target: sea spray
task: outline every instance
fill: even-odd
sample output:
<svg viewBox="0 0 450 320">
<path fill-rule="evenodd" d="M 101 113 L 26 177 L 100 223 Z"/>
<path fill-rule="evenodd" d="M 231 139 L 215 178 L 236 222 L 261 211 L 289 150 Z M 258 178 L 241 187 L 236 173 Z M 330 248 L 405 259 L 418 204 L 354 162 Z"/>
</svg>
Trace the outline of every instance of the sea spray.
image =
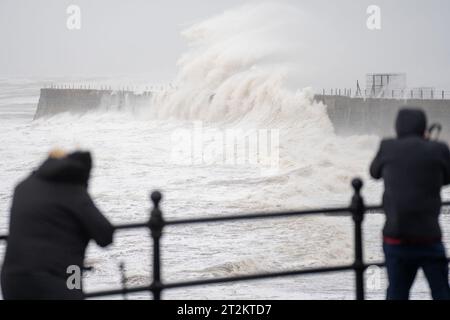
<svg viewBox="0 0 450 320">
<path fill-rule="evenodd" d="M 246 119 L 258 124 L 270 123 L 281 116 L 287 118 L 302 109 L 304 113 L 309 113 L 307 106 L 311 105 L 312 94 L 287 90 L 288 81 L 302 71 L 302 67 L 307 63 L 301 61 L 303 47 L 300 32 L 305 29 L 302 21 L 303 13 L 296 7 L 285 4 L 264 3 L 247 5 L 231 10 L 193 26 L 182 33 L 190 49 L 178 61 L 179 72 L 175 82 L 177 90 L 171 94 L 156 95 L 153 110 L 159 117 L 166 118 L 176 117 L 187 120 L 222 121 L 229 122 Z"/>
<path fill-rule="evenodd" d="M 308 25 L 312 22 L 299 7 L 284 3 L 266 2 L 244 5 L 196 24 L 182 32 L 189 49 L 178 61 L 179 71 L 176 80 L 176 89 L 156 95 L 146 115 L 153 119 L 174 119 L 186 121 L 191 128 L 191 123 L 201 121 L 212 130 L 254 130 L 258 129 L 277 130 L 280 134 L 279 167 L 278 174 L 285 177 L 283 199 L 292 205 L 300 203 L 305 206 L 313 206 L 319 203 L 334 202 L 348 192 L 351 179 L 357 175 L 366 178 L 370 158 L 375 151 L 378 139 L 374 137 L 354 137 L 342 138 L 336 136 L 324 105 L 315 101 L 313 88 L 296 88 L 294 80 L 310 62 L 302 60 L 304 50 L 312 49 L 302 39 L 308 39 Z M 323 194 L 331 196 L 324 199 Z M 256 194 L 254 200 L 259 200 Z"/>
</svg>

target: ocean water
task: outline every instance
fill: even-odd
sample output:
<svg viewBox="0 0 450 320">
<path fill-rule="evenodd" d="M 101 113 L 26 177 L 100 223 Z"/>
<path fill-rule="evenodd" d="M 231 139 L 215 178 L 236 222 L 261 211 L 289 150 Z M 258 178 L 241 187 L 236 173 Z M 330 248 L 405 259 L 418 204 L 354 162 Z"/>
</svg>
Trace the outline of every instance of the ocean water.
<svg viewBox="0 0 450 320">
<path fill-rule="evenodd" d="M 149 218 L 149 193 L 155 189 L 164 193 L 162 208 L 166 219 L 184 218 L 347 205 L 352 195 L 351 180 L 358 176 L 365 180 L 364 194 L 367 203 L 379 204 L 383 186 L 369 179 L 368 167 L 377 149 L 379 138 L 368 136 L 337 137 L 323 105 L 314 103 L 311 88 L 293 90 L 292 75 L 301 71 L 296 57 L 286 53 L 302 49 L 291 46 L 292 39 L 281 37 L 297 23 L 296 14 L 286 7 L 272 4 L 249 8 L 245 6 L 195 25 L 183 32 L 190 49 L 180 58 L 176 89 L 159 92 L 150 104 L 140 110 L 109 111 L 107 107 L 84 114 L 56 114 L 33 121 L 41 87 L 69 79 L 0 79 L 0 232 L 7 233 L 8 213 L 14 186 L 44 160 L 48 151 L 54 147 L 87 149 L 93 152 L 95 163 L 90 189 L 96 204 L 113 223 L 142 222 Z M 174 281 L 351 263 L 353 255 L 352 222 L 349 217 L 313 217 L 167 228 L 162 242 L 163 262 L 162 271 L 163 281 Z M 349 273 L 279 279 L 169 291 L 163 294 L 167 299 L 354 299 L 354 276 Z M 129 286 L 149 284 L 151 276 L 151 242 L 146 231 L 128 231 L 116 234 L 114 245 L 104 251 L 90 244 L 86 263 L 95 269 L 85 275 L 84 284 L 86 291 L 120 288 L 119 262 L 125 262 Z M 211 153 L 206 162 L 202 152 L 220 144 L 217 134 L 229 132 L 275 132 L 279 142 L 272 158 L 270 169 L 263 163 L 226 163 L 220 153 Z M 382 261 L 381 231 L 384 220 L 382 215 L 367 216 L 364 227 L 366 261 Z M 183 140 L 183 133 L 194 136 L 200 122 L 204 134 L 192 139 L 201 145 L 190 161 L 180 162 L 173 152 L 191 140 Z M 384 271 L 372 270 L 375 275 L 368 290 L 368 299 L 383 299 L 386 283 Z M 413 298 L 428 299 L 430 295 L 421 275 L 413 290 Z M 93 82 L 111 84 L 119 79 L 94 80 L 78 79 L 79 83 Z M 444 215 L 442 223 L 447 235 L 450 227 L 450 218 Z M 130 296 L 136 299 L 149 298 L 146 293 Z M 236 153 L 247 150 L 242 146 L 236 146 Z M 261 21 L 279 21 L 262 26 Z M 234 28 L 227 28 L 232 19 Z M 5 247 L 0 245 L 0 255 Z"/>
</svg>

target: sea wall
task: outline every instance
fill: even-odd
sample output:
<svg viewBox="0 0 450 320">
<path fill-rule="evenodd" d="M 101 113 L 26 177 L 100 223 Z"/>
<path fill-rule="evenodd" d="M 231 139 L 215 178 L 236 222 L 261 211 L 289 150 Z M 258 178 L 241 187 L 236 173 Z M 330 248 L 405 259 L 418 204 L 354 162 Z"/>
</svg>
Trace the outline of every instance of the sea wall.
<svg viewBox="0 0 450 320">
<path fill-rule="evenodd" d="M 119 110 L 124 109 L 131 110 L 149 104 L 152 94 L 151 92 L 146 92 L 139 94 L 129 91 L 98 90 L 78 89 L 47 89 L 41 89 L 39 102 L 34 119 L 66 112 L 74 114 L 80 114 L 95 110 Z"/>
<path fill-rule="evenodd" d="M 340 135 L 365 134 L 371 134 L 383 137 L 388 137 L 395 134 L 394 124 L 398 111 L 403 107 L 408 106 L 421 108 L 425 110 L 430 123 L 439 123 L 443 125 L 442 137 L 446 139 L 450 139 L 450 100 L 407 100 L 385 99 L 370 99 L 354 98 L 339 96 L 316 96 L 315 99 L 322 102 L 327 105 L 328 114 L 335 128 L 336 133 Z"/>
<path fill-rule="evenodd" d="M 398 110 L 404 106 L 413 106 L 423 108 L 427 113 L 430 122 L 440 122 L 444 127 L 442 136 L 450 141 L 450 100 L 408 100 L 386 99 L 365 99 L 340 96 L 318 95 L 314 99 L 327 105 L 328 114 L 335 128 L 336 133 L 340 135 L 369 134 L 384 137 L 392 136 L 394 132 L 394 123 Z M 95 110 L 133 110 L 150 104 L 152 92 L 145 92 L 140 94 L 130 91 L 97 90 L 77 89 L 47 89 L 42 89 L 35 117 L 37 119 L 42 117 L 66 112 L 80 114 Z"/>
</svg>

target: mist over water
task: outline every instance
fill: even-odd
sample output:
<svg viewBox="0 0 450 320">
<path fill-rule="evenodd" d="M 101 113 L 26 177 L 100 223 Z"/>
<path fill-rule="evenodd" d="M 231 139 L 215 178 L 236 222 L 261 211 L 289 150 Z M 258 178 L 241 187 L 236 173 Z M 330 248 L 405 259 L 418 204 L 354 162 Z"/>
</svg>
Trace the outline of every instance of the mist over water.
<svg viewBox="0 0 450 320">
<path fill-rule="evenodd" d="M 0 164 L 0 231 L 7 231 L 7 219 L 13 187 L 44 159 L 48 150 L 53 147 L 73 148 L 77 146 L 94 151 L 95 167 L 90 190 L 98 206 L 115 223 L 147 220 L 149 212 L 148 192 L 158 189 L 165 194 L 163 208 L 166 219 L 289 209 L 297 209 L 348 204 L 352 194 L 349 182 L 358 175 L 366 180 L 364 192 L 368 202 L 379 203 L 382 188 L 368 179 L 368 166 L 376 151 L 379 138 L 367 136 L 336 137 L 324 105 L 313 101 L 313 89 L 295 86 L 298 75 L 309 68 L 308 62 L 302 61 L 302 50 L 311 50 L 306 42 L 308 19 L 298 7 L 273 2 L 243 6 L 191 26 L 183 34 L 190 48 L 179 60 L 179 72 L 172 89 L 158 93 L 149 106 L 137 111 L 93 111 L 83 115 L 62 114 L 31 121 L 43 81 L 0 81 L 0 154 L 3 160 Z M 326 265 L 351 262 L 352 256 L 352 224 L 349 218 L 314 217 L 310 218 L 167 229 L 163 243 L 163 279 L 169 281 Z M 176 165 L 170 161 L 174 145 L 173 132 L 180 129 L 191 130 L 195 121 L 201 121 L 205 128 L 250 130 L 255 129 L 279 130 L 280 151 L 279 172 L 269 176 L 262 175 L 259 166 L 216 164 Z M 345 274 L 234 285 L 215 286 L 167 293 L 166 298 L 238 298 L 312 299 L 316 298 L 353 299 L 353 274 Z M 116 287 L 120 284 L 117 263 L 125 261 L 131 286 L 148 283 L 151 270 L 150 245 L 147 233 L 126 232 L 118 234 L 114 247 L 104 251 L 90 246 L 87 262 L 95 267 L 95 272 L 86 275 L 85 285 L 88 290 Z M 380 215 L 366 218 L 366 258 L 374 260 L 381 259 L 380 236 L 383 219 Z M 415 295 L 428 298 L 426 284 L 417 284 Z M 383 298 L 383 289 L 370 292 L 373 297 Z M 118 80 L 110 79 L 99 83 L 111 83 Z"/>
</svg>

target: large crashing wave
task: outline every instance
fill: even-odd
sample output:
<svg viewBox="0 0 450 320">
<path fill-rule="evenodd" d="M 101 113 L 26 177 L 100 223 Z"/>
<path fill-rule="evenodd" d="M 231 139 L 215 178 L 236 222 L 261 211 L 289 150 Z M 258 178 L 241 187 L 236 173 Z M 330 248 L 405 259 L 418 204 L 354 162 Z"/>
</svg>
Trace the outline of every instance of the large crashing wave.
<svg viewBox="0 0 450 320">
<path fill-rule="evenodd" d="M 280 155 L 283 183 L 288 186 L 286 198 L 296 199 L 301 198 L 312 204 L 319 199 L 323 203 L 323 194 L 336 195 L 336 199 L 328 199 L 333 203 L 349 186 L 351 179 L 357 175 L 366 177 L 368 161 L 374 151 L 377 139 L 366 137 L 336 138 L 324 105 L 314 102 L 312 88 L 297 90 L 295 80 L 311 62 L 302 60 L 304 50 L 311 50 L 301 40 L 312 26 L 312 21 L 296 6 L 271 2 L 259 4 L 248 4 L 196 24 L 182 33 L 190 48 L 179 61 L 179 73 L 176 80 L 177 90 L 155 96 L 152 118 L 167 119 L 198 120 L 230 127 L 254 127 L 280 130 Z"/>
<path fill-rule="evenodd" d="M 169 95 L 158 95 L 156 103 L 159 117 L 173 117 L 190 120 L 221 121 L 251 120 L 256 123 L 272 124 L 276 119 L 288 119 L 295 115 L 308 121 L 321 121 L 322 130 L 331 131 L 331 124 L 325 119 L 325 107 L 312 103 L 312 90 L 293 91 L 286 88 L 294 85 L 288 81 L 302 71 L 301 53 L 302 49 L 300 32 L 305 31 L 302 12 L 298 8 L 285 4 L 266 3 L 246 5 L 194 25 L 182 33 L 190 48 L 179 61 L 179 73 L 176 80 L 177 90 Z"/>
</svg>

